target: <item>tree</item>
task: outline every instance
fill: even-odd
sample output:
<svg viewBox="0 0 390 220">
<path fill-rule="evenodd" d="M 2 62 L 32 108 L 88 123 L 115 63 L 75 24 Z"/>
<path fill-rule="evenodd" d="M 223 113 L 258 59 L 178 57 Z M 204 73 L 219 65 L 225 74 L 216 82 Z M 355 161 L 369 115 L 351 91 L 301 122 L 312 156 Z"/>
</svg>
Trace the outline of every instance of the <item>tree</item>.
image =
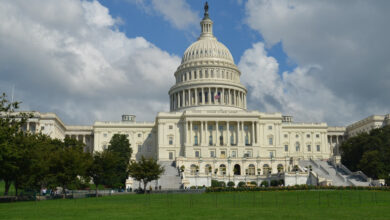
<svg viewBox="0 0 390 220">
<path fill-rule="evenodd" d="M 0 179 L 3 179 L 5 183 L 4 195 L 8 195 L 8 192 L 12 182 L 16 176 L 14 175 L 18 169 L 17 162 L 21 156 L 15 147 L 15 138 L 21 131 L 22 126 L 24 125 L 29 117 L 31 117 L 31 114 L 21 113 L 14 112 L 16 108 L 18 110 L 20 102 L 10 102 L 7 98 L 6 94 L 4 92 L 0 97 Z"/>
<path fill-rule="evenodd" d="M 124 187 L 126 182 L 126 180 L 128 177 L 128 169 L 132 152 L 129 141 L 126 135 L 122 134 L 114 134 L 110 141 L 110 143 L 108 147 L 108 151 L 113 153 L 117 155 L 118 156 L 120 160 L 117 164 L 116 170 L 116 174 L 120 179 L 120 180 L 117 185 L 113 185 L 113 187 Z"/>
<path fill-rule="evenodd" d="M 96 187 L 96 198 L 98 195 L 98 185 L 110 185 L 108 186 L 116 185 L 121 182 L 121 178 L 117 176 L 116 170 L 117 172 L 118 163 L 121 163 L 120 159 L 115 153 L 105 150 L 102 152 L 96 152 L 93 157 L 93 161 L 91 165 L 88 170 L 88 174 L 92 179 Z"/>
<path fill-rule="evenodd" d="M 131 161 L 129 168 L 129 175 L 136 180 L 142 182 L 144 186 L 144 192 L 146 192 L 146 187 L 147 183 L 151 182 L 151 181 L 159 179 L 162 173 L 165 171 L 163 167 L 157 163 L 157 161 L 152 158 L 148 159 L 146 159 L 142 156 L 140 161 L 139 162 L 135 161 Z"/>
</svg>

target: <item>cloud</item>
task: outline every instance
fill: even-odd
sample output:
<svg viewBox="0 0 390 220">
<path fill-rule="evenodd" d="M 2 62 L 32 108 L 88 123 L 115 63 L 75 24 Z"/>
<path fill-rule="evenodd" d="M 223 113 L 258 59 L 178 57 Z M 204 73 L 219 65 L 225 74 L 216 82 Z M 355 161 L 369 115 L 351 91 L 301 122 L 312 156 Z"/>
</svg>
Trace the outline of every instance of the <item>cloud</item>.
<svg viewBox="0 0 390 220">
<path fill-rule="evenodd" d="M 142 37 L 128 38 L 116 28 L 118 19 L 111 16 L 108 10 L 97 1 L 54 1 L 44 0 L 36 1 L 33 7 L 29 7 L 24 1 L 12 1 L 0 1 L 0 73 L 1 77 L 0 88 L 5 91 L 14 84 L 16 89 L 15 96 L 16 100 L 22 100 L 24 109 L 43 111 L 51 111 L 59 114 L 66 123 L 89 124 L 96 120 L 119 120 L 121 114 L 126 113 L 136 114 L 139 120 L 153 120 L 158 111 L 169 110 L 169 102 L 167 92 L 174 81 L 173 73 L 180 62 L 180 58 L 160 49 Z"/>
<path fill-rule="evenodd" d="M 198 17 L 197 12 L 192 11 L 188 3 L 184 0 L 126 0 L 129 2 L 137 4 L 140 7 L 148 14 L 152 14 L 156 12 L 160 15 L 167 21 L 171 23 L 175 28 L 182 29 L 186 29 L 194 26 L 199 24 L 200 17 Z"/>
<path fill-rule="evenodd" d="M 390 15 L 387 11 L 390 7 L 390 2 L 386 1 L 367 2 L 363 1 L 292 1 L 282 0 L 269 1 L 255 0 L 248 0 L 246 4 L 247 24 L 262 35 L 267 47 L 271 47 L 280 41 L 288 58 L 297 64 L 298 68 L 291 73 L 283 73 L 283 80 L 294 80 L 294 83 L 300 83 L 300 87 L 289 87 L 284 83 L 282 88 L 287 94 L 291 93 L 290 89 L 294 89 L 295 94 L 311 101 L 298 102 L 301 108 L 308 112 L 312 109 L 316 109 L 312 114 L 322 120 L 326 120 L 331 124 L 346 124 L 372 114 L 386 114 L 390 108 L 388 97 L 390 93 L 390 65 L 388 61 L 390 54 L 390 45 L 388 41 L 390 37 L 390 29 L 386 28 Z M 290 103 L 295 101 L 294 97 L 290 97 Z M 326 104 L 322 104 L 315 100 L 320 100 Z M 306 91 L 313 91 L 311 95 Z M 246 71 L 242 71 L 244 76 Z M 325 95 L 323 91 L 327 91 Z"/>
</svg>

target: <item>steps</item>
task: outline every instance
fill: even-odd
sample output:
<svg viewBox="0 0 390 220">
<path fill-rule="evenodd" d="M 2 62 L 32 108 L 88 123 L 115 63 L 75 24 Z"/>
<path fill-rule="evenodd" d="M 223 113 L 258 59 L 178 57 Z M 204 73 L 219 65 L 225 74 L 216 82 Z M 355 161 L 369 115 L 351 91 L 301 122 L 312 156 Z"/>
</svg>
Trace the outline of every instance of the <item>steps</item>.
<svg viewBox="0 0 390 220">
<path fill-rule="evenodd" d="M 341 169 L 340 167 L 335 167 L 331 164 L 326 161 L 316 160 L 301 160 L 300 162 L 299 160 L 299 165 L 303 167 L 307 167 L 311 166 L 313 171 L 317 173 L 320 177 L 325 178 L 332 181 L 332 185 L 337 186 L 369 186 L 370 182 L 366 181 L 362 176 L 357 173 L 353 173 L 345 168 Z"/>
<path fill-rule="evenodd" d="M 150 185 L 154 191 L 157 188 L 158 190 L 161 185 L 161 190 L 165 190 L 170 189 L 170 190 L 175 189 L 180 189 L 181 185 L 181 178 L 178 170 L 175 166 L 175 162 L 173 161 L 159 161 L 158 163 L 164 167 L 165 171 L 162 175 L 157 181 L 153 181 L 150 183 L 148 183 L 146 188 L 149 189 Z M 139 188 L 140 184 L 139 181 L 134 181 L 132 186 L 134 186 L 131 188 L 135 189 Z M 143 184 L 141 182 L 141 188 L 143 188 Z"/>
</svg>

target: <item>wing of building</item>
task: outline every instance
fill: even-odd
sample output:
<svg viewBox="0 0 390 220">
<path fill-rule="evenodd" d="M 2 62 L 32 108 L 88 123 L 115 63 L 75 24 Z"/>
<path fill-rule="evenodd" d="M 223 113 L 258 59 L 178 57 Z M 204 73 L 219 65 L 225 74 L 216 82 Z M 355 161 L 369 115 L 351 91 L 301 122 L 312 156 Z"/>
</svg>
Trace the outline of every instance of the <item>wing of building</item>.
<svg viewBox="0 0 390 220">
<path fill-rule="evenodd" d="M 96 122 L 91 126 L 67 126 L 53 113 L 35 113 L 25 129 L 47 134 L 55 138 L 74 137 L 86 143 L 86 152 L 101 151 L 107 147 L 113 134 L 119 133 L 128 135 L 133 151 L 132 159 L 138 159 L 142 156 L 155 158 L 166 167 L 166 174 L 159 182 L 153 183 L 168 188 L 179 186 L 209 185 L 212 180 L 241 182 L 270 180 L 284 178 L 286 185 L 320 182 L 352 185 L 340 174 L 337 178 L 337 172 L 332 176 L 333 169 L 322 161 L 330 160 L 338 164 L 339 156 L 338 146 L 347 135 L 352 135 L 389 123 L 389 116 L 373 116 L 346 127 L 330 127 L 325 123 L 294 123 L 292 116 L 285 116 L 280 113 L 265 113 L 247 109 L 247 90 L 240 80 L 241 73 L 235 64 L 229 49 L 213 36 L 213 23 L 206 10 L 201 24 L 201 33 L 197 41 L 190 45 L 184 53 L 181 63 L 174 74 L 176 82 L 169 90 L 170 104 L 170 112 L 159 112 L 154 122 L 136 122 L 134 115 L 123 115 L 120 122 Z M 137 186 L 130 178 L 127 184 Z M 306 170 L 309 167 L 316 172 L 312 173 Z M 180 167 L 184 172 L 177 173 Z"/>
</svg>

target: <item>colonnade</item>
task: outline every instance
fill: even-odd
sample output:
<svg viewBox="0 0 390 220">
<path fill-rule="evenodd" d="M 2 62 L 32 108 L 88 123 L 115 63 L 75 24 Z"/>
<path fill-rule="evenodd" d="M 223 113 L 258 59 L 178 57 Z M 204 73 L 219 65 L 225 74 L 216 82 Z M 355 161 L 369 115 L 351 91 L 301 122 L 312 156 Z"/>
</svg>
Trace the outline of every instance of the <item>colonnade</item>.
<svg viewBox="0 0 390 220">
<path fill-rule="evenodd" d="M 236 89 L 225 88 L 211 87 L 200 87 L 196 88 L 184 89 L 180 91 L 175 92 L 170 95 L 170 111 L 186 107 L 196 106 L 203 105 L 220 105 L 233 106 L 246 109 L 246 92 Z"/>
<path fill-rule="evenodd" d="M 340 144 L 344 141 L 344 136 L 342 135 L 328 135 L 328 142 L 331 147 L 332 150 L 334 155 L 340 155 L 340 151 L 339 148 Z"/>
<path fill-rule="evenodd" d="M 82 143 L 86 144 L 86 147 L 84 148 L 84 152 L 92 152 L 93 140 L 93 135 L 89 134 L 66 134 L 65 137 L 69 137 L 70 138 L 75 139 L 82 142 Z"/>
<path fill-rule="evenodd" d="M 259 141 L 258 133 L 259 129 L 259 123 L 255 121 L 185 121 L 184 137 L 185 137 L 184 141 L 186 146 L 238 146 L 236 145 L 244 146 L 242 145 L 250 146 L 257 145 Z"/>
</svg>

